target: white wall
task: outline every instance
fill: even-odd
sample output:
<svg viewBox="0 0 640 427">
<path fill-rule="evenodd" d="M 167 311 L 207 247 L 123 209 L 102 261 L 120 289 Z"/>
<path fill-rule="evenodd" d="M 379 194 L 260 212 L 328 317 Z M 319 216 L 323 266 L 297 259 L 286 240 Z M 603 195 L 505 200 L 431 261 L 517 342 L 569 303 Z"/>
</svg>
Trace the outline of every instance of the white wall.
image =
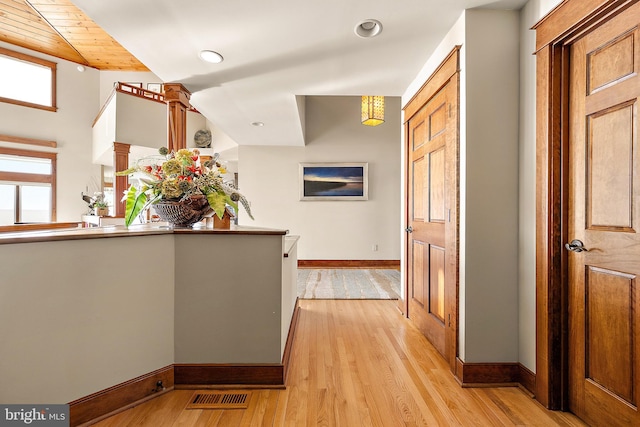
<svg viewBox="0 0 640 427">
<path fill-rule="evenodd" d="M 54 151 L 58 153 L 57 184 L 57 220 L 62 222 L 67 221 L 80 221 L 80 217 L 87 209 L 87 205 L 81 198 L 81 191 L 93 193 L 99 189 L 100 166 L 92 164 L 92 132 L 91 125 L 100 107 L 98 95 L 99 71 L 88 67 L 81 73 L 76 69 L 77 64 L 0 42 L 0 46 L 12 50 L 48 60 L 57 63 L 57 94 L 58 112 L 53 112 L 0 102 L 0 134 L 36 139 L 55 140 L 59 147 Z M 40 147 L 29 147 L 23 144 L 3 143 L 3 146 L 10 146 L 25 149 L 29 148 L 46 151 Z"/>
<path fill-rule="evenodd" d="M 152 101 L 127 94 L 118 92 L 116 95 L 116 137 L 115 141 L 133 145 L 156 148 L 163 146 L 167 146 L 168 137 L 167 112 L 167 104 Z"/>
<path fill-rule="evenodd" d="M 108 104 L 104 105 L 101 110 L 100 117 L 95 122 L 92 128 L 92 143 L 93 147 L 92 152 L 92 158 L 94 163 L 109 165 L 113 165 L 113 142 L 117 141 L 116 134 L 117 97 L 115 96 L 109 100 Z"/>
<path fill-rule="evenodd" d="M 536 208 L 535 204 L 536 192 L 536 95 L 536 58 L 533 54 L 535 50 L 535 31 L 529 30 L 533 25 L 558 4 L 561 0 L 530 0 L 521 11 L 520 18 L 520 93 L 519 168 L 519 259 L 518 267 L 519 293 L 518 307 L 519 311 L 519 360 L 525 366 L 535 372 L 536 328 L 536 292 L 535 274 L 536 256 L 535 252 Z"/>
<path fill-rule="evenodd" d="M 106 238 L 0 245 L 0 258 L 5 263 L 0 280 L 0 384 L 0 403 L 66 403 L 159 369 L 174 363 L 174 235 L 114 238 Z M 171 260 L 146 268 L 137 262 L 149 259 Z"/>
<path fill-rule="evenodd" d="M 143 147 L 157 148 L 167 146 L 168 136 L 168 112 L 166 104 L 119 92 L 116 96 L 116 112 L 117 118 L 115 123 L 116 131 L 115 141 Z M 186 111 L 186 147 L 195 148 L 194 137 L 196 132 L 201 129 L 206 129 L 207 121 L 200 113 L 192 111 Z"/>
<path fill-rule="evenodd" d="M 232 160 L 237 160 L 237 152 L 238 144 L 229 136 L 220 129 L 207 120 L 206 128 L 212 131 L 212 143 L 211 147 L 216 151 L 214 152 L 222 153 L 226 151 L 233 150 L 235 151 L 235 156 Z"/>
<path fill-rule="evenodd" d="M 345 260 L 374 259 L 397 260 L 400 254 L 400 208 L 402 203 L 398 189 L 401 175 L 399 134 L 400 124 L 400 98 L 386 97 L 386 122 L 376 128 L 360 125 L 360 97 L 345 97 L 315 96 L 306 98 L 306 147 L 273 147 L 239 146 L 239 189 L 250 200 L 256 221 L 250 221 L 240 208 L 240 224 L 287 229 L 293 234 L 301 236 L 298 246 L 298 258 L 303 259 L 326 259 Z M 369 162 L 369 201 L 299 201 L 299 166 L 300 162 Z M 378 244 L 378 251 L 371 251 L 374 244 Z"/>
<path fill-rule="evenodd" d="M 229 174 L 229 180 L 233 180 L 233 175 L 238 172 L 238 156 L 239 146 L 233 139 L 220 129 L 207 120 L 205 128 L 210 130 L 212 134 L 212 142 L 210 152 L 213 153 L 217 153 L 220 155 L 219 159 L 225 166 Z M 207 149 L 201 152 L 206 153 Z"/>
<path fill-rule="evenodd" d="M 292 312 L 286 317 L 282 311 L 284 238 L 282 234 L 217 234 L 183 233 L 174 235 L 175 247 L 175 363 L 256 364 L 276 364 L 282 361 L 282 343 L 286 338 L 291 322 Z M 200 264 L 206 268 L 194 268 L 194 256 L 197 252 Z"/>
<path fill-rule="evenodd" d="M 93 127 L 93 161 L 109 166 L 113 166 L 113 141 L 131 144 L 130 157 L 130 163 L 134 162 L 143 156 L 157 154 L 158 147 L 166 147 L 168 139 L 167 108 L 166 104 L 145 99 L 125 93 L 117 92 L 113 97 L 109 98 L 109 103 L 105 105 L 99 119 Z M 195 148 L 194 136 L 197 131 L 206 128 L 208 122 L 199 112 L 187 111 L 186 136 L 187 147 Z"/>
<path fill-rule="evenodd" d="M 465 233 L 465 263 L 459 267 L 465 270 L 466 331 L 465 340 L 466 355 L 464 360 L 468 362 L 513 362 L 518 360 L 518 310 L 517 306 L 518 222 L 518 126 L 519 48 L 518 33 L 519 15 L 517 11 L 499 11 L 479 9 L 466 11 L 466 122 L 460 125 L 466 126 L 466 140 L 462 145 L 466 155 Z"/>
<path fill-rule="evenodd" d="M 207 121 L 205 117 L 199 113 L 192 111 L 188 110 L 186 116 L 186 146 L 189 148 L 196 148 L 194 138 L 197 131 L 201 130 L 208 129 L 207 125 Z M 164 106 L 165 110 L 168 107 Z"/>
</svg>

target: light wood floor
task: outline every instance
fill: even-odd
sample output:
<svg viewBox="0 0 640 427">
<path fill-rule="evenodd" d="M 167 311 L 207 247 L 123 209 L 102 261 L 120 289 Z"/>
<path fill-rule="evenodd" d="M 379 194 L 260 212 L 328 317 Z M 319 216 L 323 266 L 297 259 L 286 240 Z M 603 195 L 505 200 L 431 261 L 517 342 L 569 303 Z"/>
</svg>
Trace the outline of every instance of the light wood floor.
<svg viewBox="0 0 640 427">
<path fill-rule="evenodd" d="M 248 410 L 184 410 L 194 390 L 176 390 L 100 422 L 99 427 L 146 426 L 160 427 L 221 426 L 390 426 L 584 426 L 576 417 L 568 413 L 547 411 L 518 387 L 490 388 L 461 388 L 454 379 L 443 359 L 410 322 L 403 318 L 395 307 L 395 301 L 353 300 L 302 300 L 300 318 L 286 390 L 253 390 Z"/>
</svg>

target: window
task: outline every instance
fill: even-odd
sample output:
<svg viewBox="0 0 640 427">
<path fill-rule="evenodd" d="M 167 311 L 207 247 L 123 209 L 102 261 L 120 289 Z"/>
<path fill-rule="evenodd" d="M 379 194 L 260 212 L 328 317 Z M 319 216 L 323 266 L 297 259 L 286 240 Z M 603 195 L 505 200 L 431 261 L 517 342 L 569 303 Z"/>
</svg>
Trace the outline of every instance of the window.
<svg viewBox="0 0 640 427">
<path fill-rule="evenodd" d="M 24 223 L 38 223 L 55 221 L 56 167 L 57 154 L 53 153 L 5 148 L 0 147 L 0 226 Z"/>
<path fill-rule="evenodd" d="M 0 48 L 0 101 L 41 109 L 56 111 L 56 63 L 48 61 L 28 55 Z"/>
</svg>

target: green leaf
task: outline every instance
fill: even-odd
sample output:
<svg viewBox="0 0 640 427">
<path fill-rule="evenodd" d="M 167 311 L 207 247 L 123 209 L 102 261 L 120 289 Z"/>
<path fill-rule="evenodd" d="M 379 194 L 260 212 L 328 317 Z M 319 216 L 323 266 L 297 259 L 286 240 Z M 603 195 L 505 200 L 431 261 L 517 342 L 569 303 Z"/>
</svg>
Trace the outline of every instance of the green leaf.
<svg viewBox="0 0 640 427">
<path fill-rule="evenodd" d="M 207 199 L 211 208 L 213 209 L 215 213 L 219 218 L 223 218 L 225 212 L 226 202 L 227 197 L 226 194 L 222 194 L 215 192 L 207 194 Z"/>
<path fill-rule="evenodd" d="M 238 210 L 238 204 L 231 199 L 229 195 L 226 195 L 226 203 L 232 207 L 236 213 Z"/>
<path fill-rule="evenodd" d="M 133 186 L 131 186 L 127 194 L 126 198 L 125 221 L 125 225 L 128 227 L 133 221 L 137 216 L 143 208 L 147 201 L 147 197 L 146 193 L 142 192 L 137 195 L 137 189 Z"/>
</svg>

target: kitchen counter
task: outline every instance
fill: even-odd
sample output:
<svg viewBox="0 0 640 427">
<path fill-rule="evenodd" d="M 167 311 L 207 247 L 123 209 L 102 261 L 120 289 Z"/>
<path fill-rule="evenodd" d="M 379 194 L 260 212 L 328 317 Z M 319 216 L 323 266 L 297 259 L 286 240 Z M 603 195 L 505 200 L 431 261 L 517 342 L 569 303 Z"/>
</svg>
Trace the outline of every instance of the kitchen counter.
<svg viewBox="0 0 640 427">
<path fill-rule="evenodd" d="M 242 226 L 233 226 L 229 229 L 195 228 L 173 228 L 169 225 L 160 223 L 151 223 L 153 224 L 135 225 L 128 228 L 123 226 L 115 225 L 96 227 L 52 229 L 44 230 L 0 232 L 0 244 L 18 243 L 41 242 L 67 240 L 74 240 L 137 236 L 171 234 L 197 234 L 220 235 L 224 234 L 243 235 L 287 235 L 287 230 L 282 230 Z"/>
</svg>

